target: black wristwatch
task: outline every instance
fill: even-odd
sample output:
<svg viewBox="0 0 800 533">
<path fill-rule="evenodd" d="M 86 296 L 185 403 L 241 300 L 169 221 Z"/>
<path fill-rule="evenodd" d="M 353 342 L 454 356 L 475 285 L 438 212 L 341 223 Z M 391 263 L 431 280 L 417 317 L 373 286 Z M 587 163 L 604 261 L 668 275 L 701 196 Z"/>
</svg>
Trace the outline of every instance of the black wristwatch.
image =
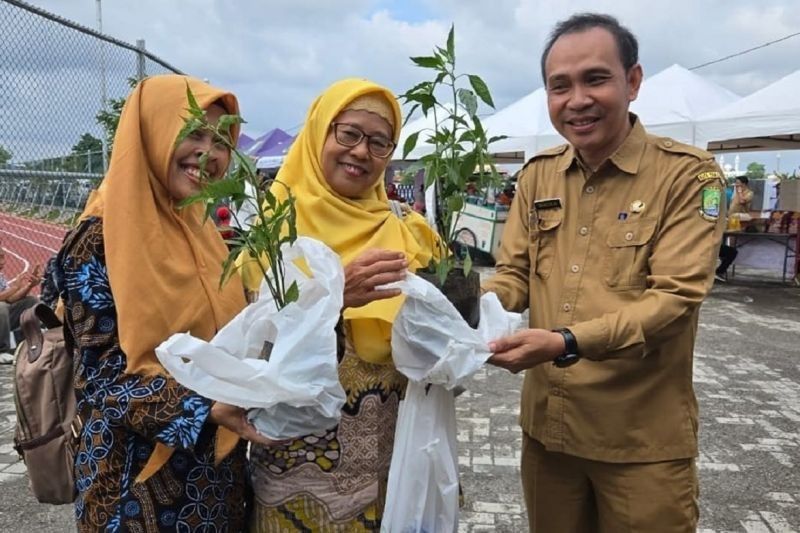
<svg viewBox="0 0 800 533">
<path fill-rule="evenodd" d="M 554 365 L 559 368 L 566 368 L 576 363 L 580 358 L 578 351 L 577 341 L 573 333 L 568 328 L 558 328 L 551 331 L 561 334 L 565 342 L 565 353 L 557 357 L 553 361 Z"/>
</svg>

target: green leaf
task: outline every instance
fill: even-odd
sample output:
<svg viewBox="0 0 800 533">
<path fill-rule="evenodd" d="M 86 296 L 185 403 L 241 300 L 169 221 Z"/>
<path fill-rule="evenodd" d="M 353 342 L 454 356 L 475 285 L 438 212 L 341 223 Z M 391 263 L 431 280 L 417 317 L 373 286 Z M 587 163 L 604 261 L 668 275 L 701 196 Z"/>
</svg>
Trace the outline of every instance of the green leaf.
<svg viewBox="0 0 800 533">
<path fill-rule="evenodd" d="M 464 259 L 463 264 L 464 276 L 468 276 L 472 269 L 473 265 L 473 261 L 469 249 L 465 245 L 466 249 L 466 256 Z"/>
<path fill-rule="evenodd" d="M 289 286 L 290 287 L 286 290 L 284 302 L 287 305 L 298 300 L 299 296 L 299 291 L 298 286 L 296 281 Z"/>
<path fill-rule="evenodd" d="M 418 57 L 410 57 L 411 61 L 417 65 L 423 68 L 427 68 L 438 69 L 443 67 L 443 63 L 440 58 L 433 56 L 420 56 Z"/>
<path fill-rule="evenodd" d="M 473 116 L 477 113 L 478 104 L 477 99 L 475 95 L 471 90 L 463 88 L 457 89 L 457 95 L 459 100 L 471 118 Z"/>
<path fill-rule="evenodd" d="M 473 151 L 465 156 L 461 163 L 460 172 L 460 176 L 470 176 L 474 173 L 477 160 L 477 156 Z"/>
<path fill-rule="evenodd" d="M 506 135 L 501 135 L 497 136 L 493 136 L 489 139 L 487 144 L 491 144 L 498 141 L 503 140 L 508 138 L 508 136 Z"/>
<path fill-rule="evenodd" d="M 202 117 L 205 115 L 205 111 L 200 107 L 187 81 L 186 86 L 186 93 L 187 99 L 189 106 L 188 110 L 191 115 L 196 118 Z"/>
<path fill-rule="evenodd" d="M 482 125 L 481 119 L 476 115 L 472 117 L 473 125 L 476 135 L 476 140 L 485 136 L 485 131 Z"/>
<path fill-rule="evenodd" d="M 408 122 L 412 117 L 415 111 L 419 108 L 420 104 L 419 105 L 418 103 L 413 105 L 407 114 L 402 124 L 401 128 L 406 126 Z"/>
<path fill-rule="evenodd" d="M 452 196 L 446 199 L 447 207 L 450 213 L 455 213 L 460 212 L 464 205 L 464 199 L 460 196 Z"/>
<path fill-rule="evenodd" d="M 481 100 L 494 109 L 494 104 L 488 87 L 485 83 L 479 76 L 475 75 L 468 75 L 469 80 L 472 87 L 475 92 Z"/>
<path fill-rule="evenodd" d="M 183 126 L 179 132 L 175 142 L 175 146 L 177 146 L 185 140 L 189 135 L 198 130 L 204 127 L 202 120 L 195 118 L 189 118 L 184 120 L 185 121 Z"/>
<path fill-rule="evenodd" d="M 454 24 L 452 24 L 448 34 L 446 48 L 447 46 L 447 54 L 450 59 L 451 63 L 455 62 L 454 38 Z"/>
<path fill-rule="evenodd" d="M 413 151 L 416 146 L 417 142 L 420 132 L 415 132 L 408 136 L 404 143 L 403 150 L 403 159 L 405 159 L 411 151 Z"/>
<path fill-rule="evenodd" d="M 425 162 L 423 158 L 414 162 L 404 169 L 403 172 L 404 174 L 414 176 L 418 172 L 425 169 Z"/>
<path fill-rule="evenodd" d="M 217 125 L 217 129 L 226 135 L 229 135 L 231 126 L 244 123 L 243 119 L 238 115 L 233 115 L 225 114 L 220 117 Z"/>
<path fill-rule="evenodd" d="M 432 107 L 436 104 L 436 100 L 434 96 L 430 94 L 422 93 L 411 95 L 408 97 L 408 101 L 414 102 L 418 102 L 424 106 Z"/>
</svg>

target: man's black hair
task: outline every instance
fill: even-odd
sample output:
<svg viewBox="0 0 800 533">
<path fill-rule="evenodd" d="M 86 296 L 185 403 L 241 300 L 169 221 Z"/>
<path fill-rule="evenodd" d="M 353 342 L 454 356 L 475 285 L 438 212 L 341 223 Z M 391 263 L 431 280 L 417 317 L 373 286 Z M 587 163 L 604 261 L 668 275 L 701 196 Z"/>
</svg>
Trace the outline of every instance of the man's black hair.
<svg viewBox="0 0 800 533">
<path fill-rule="evenodd" d="M 580 33 L 595 28 L 602 28 L 609 32 L 615 39 L 622 64 L 626 72 L 638 62 L 638 43 L 636 37 L 614 17 L 609 15 L 596 13 L 578 13 L 565 20 L 558 23 L 551 33 L 541 56 L 541 74 L 546 87 L 545 63 L 551 49 L 557 39 L 566 34 Z"/>
<path fill-rule="evenodd" d="M 749 184 L 749 180 L 747 176 L 739 176 L 735 178 L 735 181 L 740 181 L 742 184 L 747 185 Z"/>
</svg>

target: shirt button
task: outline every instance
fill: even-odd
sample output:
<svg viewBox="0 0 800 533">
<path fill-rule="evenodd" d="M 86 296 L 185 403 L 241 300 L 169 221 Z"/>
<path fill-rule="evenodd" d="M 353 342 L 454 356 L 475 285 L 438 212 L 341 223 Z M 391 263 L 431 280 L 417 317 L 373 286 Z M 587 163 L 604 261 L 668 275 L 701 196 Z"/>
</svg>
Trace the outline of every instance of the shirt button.
<svg viewBox="0 0 800 533">
<path fill-rule="evenodd" d="M 571 310 L 571 305 L 568 303 L 564 303 L 562 307 L 563 311 L 568 312 Z"/>
<path fill-rule="evenodd" d="M 625 240 L 630 241 L 633 239 L 634 235 L 632 232 L 629 232 L 625 234 Z"/>
<path fill-rule="evenodd" d="M 581 227 L 579 231 L 580 235 L 584 236 L 588 234 L 589 232 L 589 228 L 584 226 L 585 227 Z"/>
<path fill-rule="evenodd" d="M 587 194 L 591 194 L 593 193 L 595 189 L 594 186 L 590 186 L 592 185 L 585 187 L 585 191 Z"/>
<path fill-rule="evenodd" d="M 669 148 L 673 146 L 673 142 L 668 140 L 664 142 L 664 145 Z"/>
<path fill-rule="evenodd" d="M 571 270 L 573 273 L 577 273 L 581 270 L 580 269 L 579 265 L 576 264 L 571 266 Z"/>
</svg>

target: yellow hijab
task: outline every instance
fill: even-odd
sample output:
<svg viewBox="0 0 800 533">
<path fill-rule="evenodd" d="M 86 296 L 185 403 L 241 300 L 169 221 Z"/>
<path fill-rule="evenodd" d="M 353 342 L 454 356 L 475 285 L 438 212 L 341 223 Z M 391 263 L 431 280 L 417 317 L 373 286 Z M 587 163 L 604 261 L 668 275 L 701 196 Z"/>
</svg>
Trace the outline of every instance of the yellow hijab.
<svg viewBox="0 0 800 533">
<path fill-rule="evenodd" d="M 188 105 L 186 93 L 188 83 L 200 107 L 205 109 L 213 103 L 220 103 L 230 115 L 238 113 L 238 103 L 234 95 L 193 78 L 175 75 L 149 77 L 139 83 L 127 99 L 117 129 L 110 166 L 101 186 L 92 196 L 81 218 L 93 216 L 103 218 L 103 234 L 109 280 L 116 307 L 120 345 L 127 358 L 126 373 L 150 376 L 167 373 L 156 358 L 154 348 L 174 333 L 183 332 L 208 340 L 245 306 L 241 280 L 235 276 L 220 290 L 219 283 L 227 250 L 212 222 L 204 220 L 202 204 L 179 209 L 167 190 L 168 172 L 178 134 L 183 125 Z M 159 443 L 136 481 L 143 481 L 158 470 L 169 458 L 173 450 Z M 229 453 L 238 441 L 239 436 L 221 427 L 217 435 L 216 452 L 218 461 Z M 232 128 L 233 139 L 237 138 L 239 128 Z"/>
<path fill-rule="evenodd" d="M 378 179 L 369 194 L 364 199 L 349 199 L 336 194 L 327 183 L 321 167 L 321 153 L 332 122 L 353 101 L 365 95 L 380 95 L 387 101 L 393 113 L 392 122 L 394 141 L 398 141 L 402 119 L 401 112 L 395 96 L 386 88 L 366 80 L 345 79 L 331 85 L 313 102 L 308 112 L 304 127 L 292 145 L 277 176 L 271 191 L 280 198 L 285 198 L 286 192 L 281 183 L 289 187 L 296 200 L 298 233 L 318 239 L 332 248 L 340 257 L 345 266 L 370 247 L 404 252 L 412 271 L 426 266 L 431 259 L 437 237 L 422 217 L 412 211 L 401 220 L 393 214 L 389 205 L 382 176 Z M 403 296 L 377 301 L 362 307 L 346 309 L 343 318 L 349 322 L 354 348 L 359 357 L 369 362 L 386 363 L 391 361 L 391 325 L 403 302 Z"/>
</svg>

